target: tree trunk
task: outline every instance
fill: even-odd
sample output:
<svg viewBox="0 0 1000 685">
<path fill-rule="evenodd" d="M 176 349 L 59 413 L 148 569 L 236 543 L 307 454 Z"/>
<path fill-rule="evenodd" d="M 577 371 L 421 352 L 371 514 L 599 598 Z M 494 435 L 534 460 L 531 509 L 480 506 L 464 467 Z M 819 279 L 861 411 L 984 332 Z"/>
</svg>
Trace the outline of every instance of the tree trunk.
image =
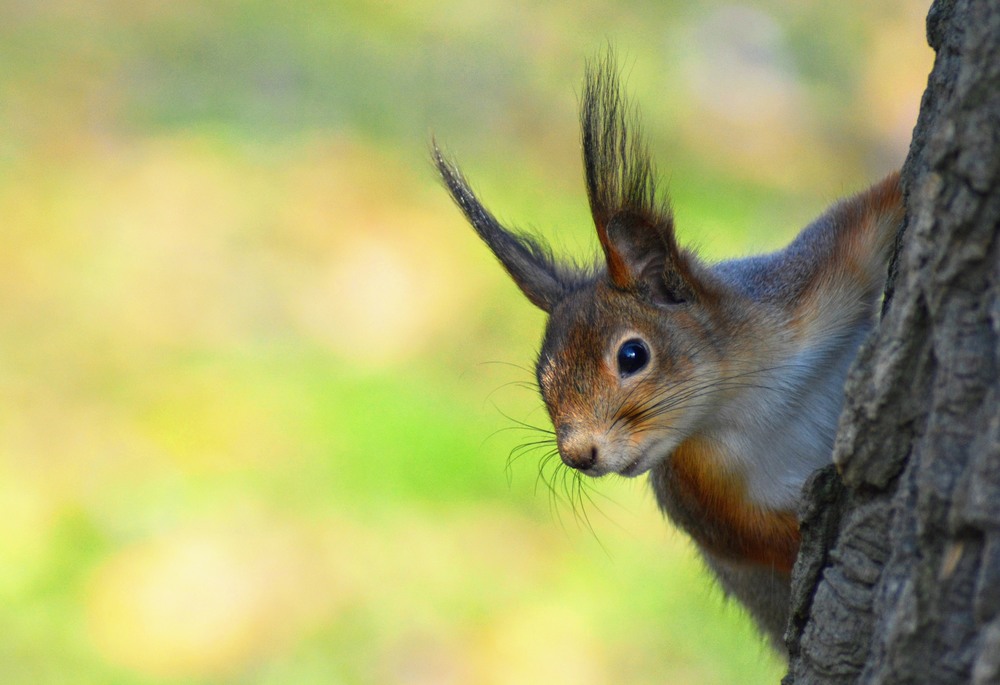
<svg viewBox="0 0 1000 685">
<path fill-rule="evenodd" d="M 793 577 L 792 619 L 786 636 L 791 656 L 786 685 L 820 683 L 1000 683 L 1000 260 L 1000 2 L 996 0 L 937 0 L 927 20 L 928 38 L 937 55 L 902 176 L 908 215 L 896 247 L 881 325 L 860 353 L 850 377 L 832 466 L 809 481 L 803 513 L 803 545 Z"/>
</svg>

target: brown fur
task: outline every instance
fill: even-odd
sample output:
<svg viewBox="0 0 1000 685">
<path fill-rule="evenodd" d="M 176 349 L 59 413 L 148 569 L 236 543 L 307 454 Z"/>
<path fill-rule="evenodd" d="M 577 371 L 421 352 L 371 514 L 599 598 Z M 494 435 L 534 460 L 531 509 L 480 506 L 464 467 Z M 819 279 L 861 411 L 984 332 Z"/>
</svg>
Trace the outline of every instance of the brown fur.
<svg viewBox="0 0 1000 685">
<path fill-rule="evenodd" d="M 794 511 L 767 511 L 748 502 L 743 477 L 725 466 L 732 461 L 719 453 L 719 448 L 704 440 L 693 438 L 681 444 L 661 467 L 668 498 L 675 504 L 670 514 L 704 549 L 721 558 L 740 563 L 762 565 L 789 575 L 798 550 L 799 538 L 797 518 Z"/>
</svg>

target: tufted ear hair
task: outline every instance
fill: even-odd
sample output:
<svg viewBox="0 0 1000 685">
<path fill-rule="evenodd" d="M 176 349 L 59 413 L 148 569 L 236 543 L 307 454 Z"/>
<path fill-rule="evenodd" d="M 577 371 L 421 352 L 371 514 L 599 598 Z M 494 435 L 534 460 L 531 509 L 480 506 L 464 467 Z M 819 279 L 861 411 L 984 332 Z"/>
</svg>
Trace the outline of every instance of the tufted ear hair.
<svg viewBox="0 0 1000 685">
<path fill-rule="evenodd" d="M 502 226 L 477 198 L 457 166 L 445 159 L 435 142 L 431 151 L 436 167 L 452 197 L 479 236 L 488 246 L 520 289 L 531 302 L 546 312 L 551 312 L 555 305 L 569 292 L 578 287 L 588 276 L 584 272 L 565 267 L 557 263 L 548 247 L 530 236 L 512 231 Z"/>
<path fill-rule="evenodd" d="M 621 93 L 614 53 L 609 49 L 605 55 L 588 64 L 581 107 L 582 143 L 588 198 L 598 237 L 606 259 L 608 275 L 614 285 L 623 289 L 640 291 L 657 303 L 674 304 L 697 299 L 701 289 L 692 271 L 692 258 L 680 250 L 675 237 L 673 218 L 668 199 L 657 191 L 652 161 L 643 142 L 638 118 Z"/>
</svg>

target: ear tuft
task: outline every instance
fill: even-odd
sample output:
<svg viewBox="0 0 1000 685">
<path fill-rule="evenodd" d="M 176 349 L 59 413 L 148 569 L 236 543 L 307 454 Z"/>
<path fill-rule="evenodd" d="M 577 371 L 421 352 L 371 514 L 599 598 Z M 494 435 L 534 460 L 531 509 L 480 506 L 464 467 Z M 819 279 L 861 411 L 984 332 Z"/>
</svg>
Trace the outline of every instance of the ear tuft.
<svg viewBox="0 0 1000 685">
<path fill-rule="evenodd" d="M 548 246 L 527 235 L 515 232 L 503 227 L 478 199 L 457 166 L 446 160 L 436 143 L 432 141 L 432 155 L 435 165 L 451 196 L 479 236 L 488 246 L 520 289 L 531 302 L 546 312 L 551 312 L 553 307 L 569 292 L 575 289 L 587 278 L 587 274 L 560 266 L 555 260 Z"/>
<path fill-rule="evenodd" d="M 625 289 L 636 289 L 648 292 L 657 300 L 673 303 L 691 300 L 698 290 L 686 255 L 681 252 L 675 238 L 672 212 L 667 197 L 659 192 L 656 185 L 654 164 L 642 139 L 638 115 L 628 103 L 621 91 L 614 50 L 609 48 L 606 53 L 588 64 L 581 107 L 582 142 L 588 199 L 599 240 L 605 255 L 609 277 L 615 286 Z"/>
<path fill-rule="evenodd" d="M 581 109 L 582 142 L 587 189 L 592 214 L 599 233 L 606 235 L 606 227 L 617 213 L 626 212 L 642 218 L 651 225 L 672 224 L 669 202 L 658 197 L 652 160 L 642 140 L 640 120 L 621 92 L 615 54 L 610 48 L 607 53 L 587 65 Z"/>
</svg>

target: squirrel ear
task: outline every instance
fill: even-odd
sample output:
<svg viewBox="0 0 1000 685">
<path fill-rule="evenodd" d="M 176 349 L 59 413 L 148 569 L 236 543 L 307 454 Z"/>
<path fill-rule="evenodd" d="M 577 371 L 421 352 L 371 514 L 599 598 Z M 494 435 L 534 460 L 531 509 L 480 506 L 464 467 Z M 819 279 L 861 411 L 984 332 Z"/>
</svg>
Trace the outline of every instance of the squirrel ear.
<svg viewBox="0 0 1000 685">
<path fill-rule="evenodd" d="M 445 159 L 436 144 L 432 144 L 432 154 L 436 167 L 452 197 L 479 236 L 488 246 L 520 289 L 531 302 L 546 312 L 551 312 L 556 303 L 575 287 L 582 274 L 575 274 L 558 266 L 548 248 L 531 237 L 511 231 L 503 227 L 478 199 L 457 167 Z"/>
<path fill-rule="evenodd" d="M 602 241 L 607 260 L 609 277 L 616 286 L 626 289 L 639 290 L 659 304 L 677 304 L 695 300 L 698 292 L 697 282 L 691 272 L 687 258 L 679 249 L 674 235 L 672 218 L 668 215 L 649 217 L 623 211 L 612 217 L 603 231 L 605 237 Z"/>
<path fill-rule="evenodd" d="M 661 303 L 676 303 L 691 300 L 697 289 L 685 256 L 678 248 L 674 234 L 672 213 L 667 199 L 658 197 L 652 160 L 642 141 L 638 117 L 621 94 L 614 52 L 609 49 L 605 55 L 588 64 L 581 107 L 582 142 L 588 198 L 598 237 L 606 258 L 608 274 L 614 284 L 621 288 L 642 290 Z"/>
</svg>

